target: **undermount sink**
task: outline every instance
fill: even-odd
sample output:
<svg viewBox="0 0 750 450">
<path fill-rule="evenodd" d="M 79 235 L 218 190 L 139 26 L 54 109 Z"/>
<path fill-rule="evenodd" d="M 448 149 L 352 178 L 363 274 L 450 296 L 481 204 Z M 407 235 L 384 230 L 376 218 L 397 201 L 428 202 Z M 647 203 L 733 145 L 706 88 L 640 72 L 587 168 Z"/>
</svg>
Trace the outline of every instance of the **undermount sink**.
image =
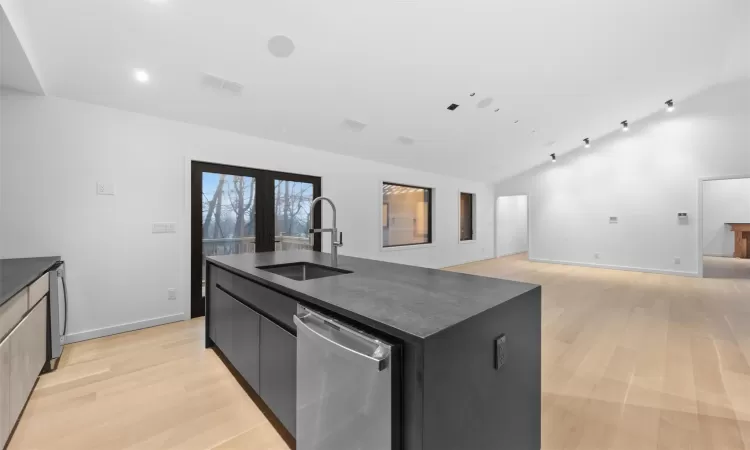
<svg viewBox="0 0 750 450">
<path fill-rule="evenodd" d="M 289 278 L 298 281 L 303 281 L 328 277 L 352 273 L 351 271 L 304 262 L 296 262 L 284 264 L 264 266 L 256 267 L 259 269 Z"/>
</svg>

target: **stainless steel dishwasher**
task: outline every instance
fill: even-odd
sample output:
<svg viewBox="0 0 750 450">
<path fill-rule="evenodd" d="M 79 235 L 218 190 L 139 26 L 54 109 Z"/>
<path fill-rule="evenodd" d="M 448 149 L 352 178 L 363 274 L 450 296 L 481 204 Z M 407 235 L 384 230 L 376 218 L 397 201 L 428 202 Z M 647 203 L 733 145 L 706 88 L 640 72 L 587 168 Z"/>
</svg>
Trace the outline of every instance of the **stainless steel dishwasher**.
<svg viewBox="0 0 750 450">
<path fill-rule="evenodd" d="M 310 309 L 300 306 L 294 320 L 297 327 L 297 379 L 296 438 L 298 450 L 390 450 L 393 442 L 392 416 L 393 398 L 392 394 L 394 369 L 393 346 L 353 329 Z"/>
</svg>

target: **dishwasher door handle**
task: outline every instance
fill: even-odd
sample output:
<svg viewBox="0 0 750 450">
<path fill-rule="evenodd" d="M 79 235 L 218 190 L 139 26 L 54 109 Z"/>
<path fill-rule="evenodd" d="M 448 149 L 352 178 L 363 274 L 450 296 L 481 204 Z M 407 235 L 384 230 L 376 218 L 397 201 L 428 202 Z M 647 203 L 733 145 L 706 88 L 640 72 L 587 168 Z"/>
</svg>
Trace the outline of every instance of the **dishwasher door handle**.
<svg viewBox="0 0 750 450">
<path fill-rule="evenodd" d="M 378 371 L 382 371 L 388 368 L 388 362 L 390 355 L 389 347 L 384 345 L 378 341 L 365 336 L 355 331 L 337 324 L 333 324 L 331 321 L 311 312 L 302 316 L 294 315 L 293 319 L 297 327 L 298 331 L 314 339 L 321 339 L 330 344 L 341 353 L 362 358 L 371 361 Z M 304 321 L 309 317 L 314 317 L 320 320 L 339 333 L 347 332 L 374 345 L 378 346 L 371 356 L 351 348 L 337 341 L 333 338 L 323 335 L 312 328 Z"/>
</svg>

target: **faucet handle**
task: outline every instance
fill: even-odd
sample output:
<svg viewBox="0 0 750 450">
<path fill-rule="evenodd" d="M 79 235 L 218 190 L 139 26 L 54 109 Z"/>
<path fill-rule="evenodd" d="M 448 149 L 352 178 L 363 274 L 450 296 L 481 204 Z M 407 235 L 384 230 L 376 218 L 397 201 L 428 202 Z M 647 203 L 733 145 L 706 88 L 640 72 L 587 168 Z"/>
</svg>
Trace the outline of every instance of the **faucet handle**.
<svg viewBox="0 0 750 450">
<path fill-rule="evenodd" d="M 339 246 L 343 246 L 343 232 L 339 232 L 339 238 L 337 244 Z"/>
</svg>

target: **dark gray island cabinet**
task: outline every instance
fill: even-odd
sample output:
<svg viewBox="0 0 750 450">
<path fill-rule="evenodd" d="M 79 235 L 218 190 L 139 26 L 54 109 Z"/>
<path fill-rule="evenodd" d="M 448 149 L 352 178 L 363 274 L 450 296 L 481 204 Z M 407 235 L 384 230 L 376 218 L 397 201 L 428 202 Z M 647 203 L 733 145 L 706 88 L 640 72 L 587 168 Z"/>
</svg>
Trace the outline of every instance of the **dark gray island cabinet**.
<svg viewBox="0 0 750 450">
<path fill-rule="evenodd" d="M 296 433 L 297 332 L 294 321 L 298 304 L 395 345 L 392 396 L 392 450 L 539 450 L 541 443 L 541 287 L 530 284 L 349 257 L 339 257 L 338 268 L 349 273 L 300 281 L 258 268 L 303 262 L 330 267 L 330 255 L 308 251 L 215 256 L 207 258 L 206 345 L 217 349 L 238 376 L 264 403 L 291 437 Z"/>
</svg>

